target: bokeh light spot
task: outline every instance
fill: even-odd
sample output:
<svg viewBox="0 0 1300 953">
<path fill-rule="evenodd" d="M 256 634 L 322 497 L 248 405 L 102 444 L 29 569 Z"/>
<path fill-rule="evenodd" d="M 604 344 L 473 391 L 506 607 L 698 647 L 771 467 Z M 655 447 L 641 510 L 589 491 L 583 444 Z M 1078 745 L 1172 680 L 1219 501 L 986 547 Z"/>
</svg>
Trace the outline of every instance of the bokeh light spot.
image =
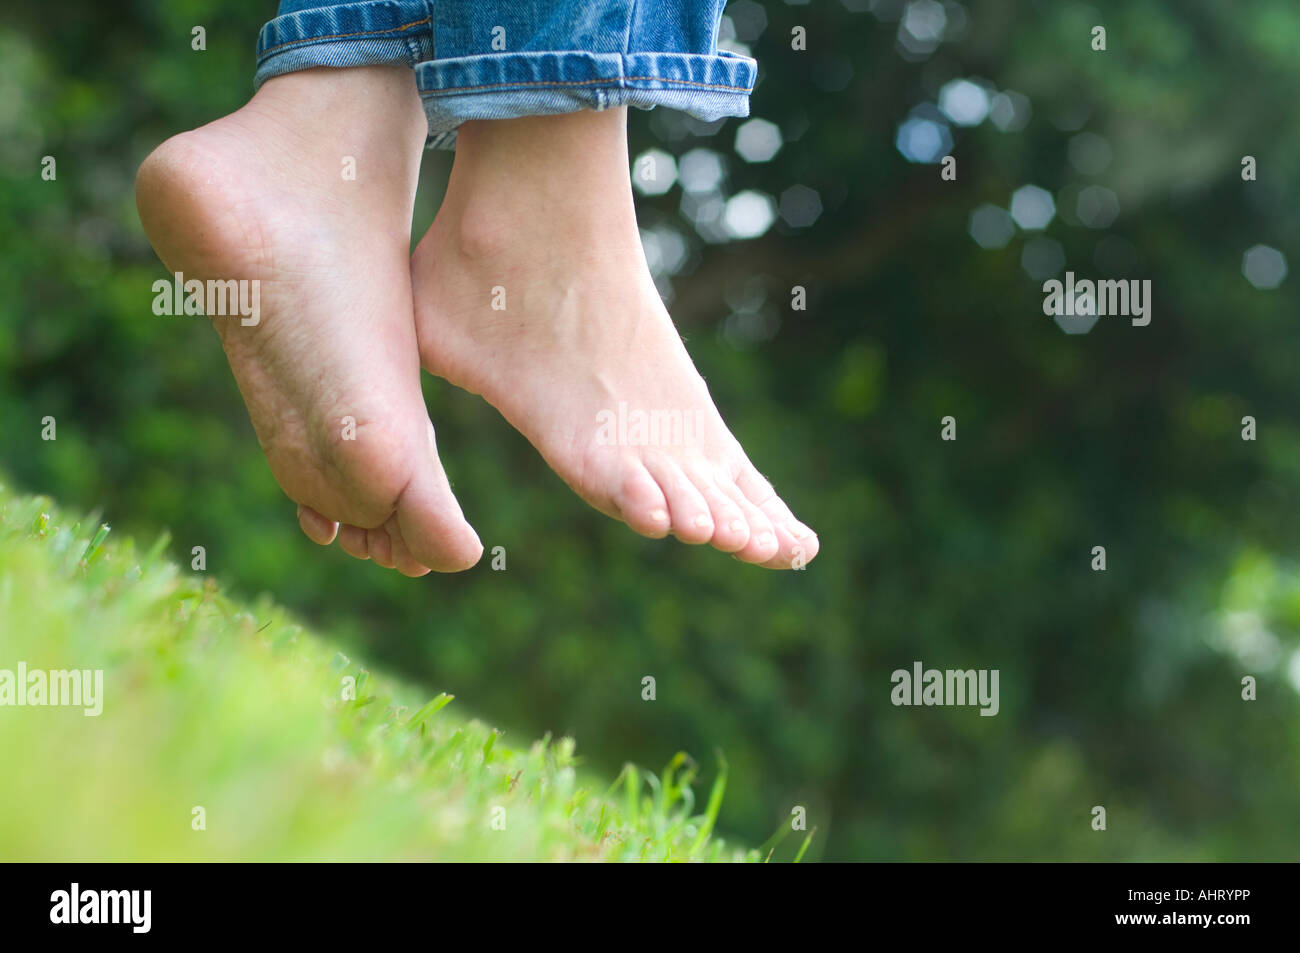
<svg viewBox="0 0 1300 953">
<path fill-rule="evenodd" d="M 772 197 L 764 193 L 753 190 L 745 190 L 731 197 L 726 203 L 722 218 L 723 225 L 731 237 L 738 239 L 749 239 L 759 237 L 769 229 L 775 220 L 776 208 Z"/>
<path fill-rule="evenodd" d="M 1037 186 L 1027 185 L 1017 190 L 1012 197 L 1009 213 L 1020 228 L 1026 230 L 1041 230 L 1050 223 L 1055 214 L 1055 203 L 1051 193 Z"/>
<path fill-rule="evenodd" d="M 1029 99 L 1018 92 L 1007 90 L 993 96 L 990 103 L 990 118 L 996 128 L 1003 132 L 1014 132 L 1022 130 L 1027 125 L 1032 111 Z"/>
<path fill-rule="evenodd" d="M 1285 256 L 1277 249 L 1263 245 L 1256 245 L 1244 253 L 1242 266 L 1243 274 L 1254 287 L 1263 290 L 1270 290 L 1278 287 L 1285 278 L 1288 270 Z"/>
<path fill-rule="evenodd" d="M 957 79 L 945 84 L 940 91 L 938 99 L 940 107 L 952 122 L 960 126 L 976 126 L 988 116 L 990 108 L 990 99 L 987 91 L 981 85 L 966 79 Z"/>
<path fill-rule="evenodd" d="M 675 182 L 677 175 L 677 166 L 674 157 L 663 150 L 652 148 L 641 153 L 633 163 L 633 185 L 641 193 L 647 195 L 662 195 L 669 191 Z"/>
<path fill-rule="evenodd" d="M 678 165 L 678 178 L 685 192 L 695 194 L 717 190 L 721 186 L 725 173 L 725 163 L 723 157 L 715 151 L 701 147 L 689 151 L 681 156 Z"/>
<path fill-rule="evenodd" d="M 997 249 L 1005 247 L 1015 233 L 1015 226 L 1010 216 L 1003 208 L 990 204 L 985 204 L 972 211 L 969 223 L 969 232 L 977 244 L 986 249 Z"/>
<path fill-rule="evenodd" d="M 775 123 L 759 118 L 754 118 L 741 125 L 737 130 L 735 141 L 735 151 L 746 161 L 752 163 L 766 162 L 773 158 L 781 148 L 783 141 L 779 127 Z"/>
<path fill-rule="evenodd" d="M 896 140 L 896 148 L 909 161 L 916 163 L 934 163 L 950 152 L 953 140 L 950 131 L 945 123 L 932 119 L 920 117 L 913 117 L 900 124 Z"/>
<path fill-rule="evenodd" d="M 1101 229 L 1108 228 L 1118 216 L 1120 209 L 1118 197 L 1115 192 L 1101 186 L 1093 185 L 1080 190 L 1076 203 L 1076 213 L 1081 223 L 1090 228 Z"/>
<path fill-rule="evenodd" d="M 812 225 L 822 213 L 823 206 L 818 192 L 804 185 L 793 185 L 781 194 L 779 205 L 781 218 L 788 224 L 794 227 L 807 227 Z"/>
</svg>

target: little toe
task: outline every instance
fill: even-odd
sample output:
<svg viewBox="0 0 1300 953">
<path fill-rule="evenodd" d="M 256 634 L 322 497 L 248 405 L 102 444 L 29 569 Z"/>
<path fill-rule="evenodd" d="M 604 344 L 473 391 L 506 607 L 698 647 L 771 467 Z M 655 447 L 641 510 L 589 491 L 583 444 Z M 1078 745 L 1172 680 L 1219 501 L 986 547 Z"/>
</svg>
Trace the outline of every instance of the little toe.
<svg viewBox="0 0 1300 953">
<path fill-rule="evenodd" d="M 778 552 L 768 561 L 763 564 L 766 568 L 782 569 L 801 568 L 813 559 L 819 550 L 819 542 L 815 532 L 796 518 L 768 481 L 751 466 L 747 466 L 742 471 L 737 483 L 748 499 L 762 510 L 774 526 L 779 542 Z"/>
<path fill-rule="evenodd" d="M 650 455 L 644 462 L 649 473 L 657 482 L 667 501 L 673 535 L 683 542 L 696 545 L 710 542 L 715 532 L 714 520 L 704 496 L 676 462 L 666 456 Z"/>
<path fill-rule="evenodd" d="M 819 542 L 815 533 L 805 525 L 793 519 L 787 522 L 775 524 L 775 529 L 779 544 L 778 553 L 771 559 L 762 565 L 766 568 L 782 570 L 789 569 L 803 569 L 819 552 Z"/>
<path fill-rule="evenodd" d="M 332 544 L 338 533 L 340 525 L 336 522 L 328 519 L 312 508 L 299 504 L 298 511 L 298 521 L 301 529 L 308 538 L 317 544 L 326 546 Z"/>
</svg>

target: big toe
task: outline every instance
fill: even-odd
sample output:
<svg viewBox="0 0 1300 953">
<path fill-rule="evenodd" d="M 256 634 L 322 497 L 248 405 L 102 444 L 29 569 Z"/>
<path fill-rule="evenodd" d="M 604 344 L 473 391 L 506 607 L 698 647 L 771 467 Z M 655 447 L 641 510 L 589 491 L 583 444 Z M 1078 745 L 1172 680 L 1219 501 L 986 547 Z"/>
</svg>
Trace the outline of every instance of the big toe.
<svg viewBox="0 0 1300 953">
<path fill-rule="evenodd" d="M 478 536 L 465 518 L 438 457 L 431 425 L 428 432 L 428 452 L 399 498 L 395 513 L 396 525 L 407 553 L 416 562 L 437 572 L 458 572 L 469 568 L 477 563 L 483 552 L 483 546 Z"/>
<path fill-rule="evenodd" d="M 612 510 L 634 531 L 649 538 L 664 538 L 672 527 L 668 502 L 659 484 L 640 461 L 633 459 L 615 464 L 622 469 L 615 485 L 619 487 L 611 499 Z"/>
</svg>

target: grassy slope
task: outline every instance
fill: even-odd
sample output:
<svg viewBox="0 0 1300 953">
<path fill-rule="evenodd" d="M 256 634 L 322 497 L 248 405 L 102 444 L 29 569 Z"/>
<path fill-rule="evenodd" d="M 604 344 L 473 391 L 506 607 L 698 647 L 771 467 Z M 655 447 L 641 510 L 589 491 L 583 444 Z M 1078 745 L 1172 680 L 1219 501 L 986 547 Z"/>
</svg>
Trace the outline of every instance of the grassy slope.
<svg viewBox="0 0 1300 953">
<path fill-rule="evenodd" d="M 682 756 L 657 779 L 628 766 L 607 792 L 577 769 L 572 740 L 539 741 L 524 749 L 510 749 L 489 726 L 457 717 L 448 700 L 369 673 L 302 629 L 269 601 L 243 607 L 224 595 L 211 579 L 183 573 L 161 556 L 165 540 L 144 554 L 127 541 L 101 540 L 96 520 L 79 525 L 60 516 L 44 498 L 16 498 L 0 488 L 0 669 L 103 669 L 104 714 L 87 718 L 79 708 L 0 707 L 0 860 L 480 859 L 709 860 L 757 859 L 710 836 L 722 791 L 721 777 L 707 799 L 694 800 L 689 762 Z M 206 812 L 206 830 L 193 830 L 194 807 Z M 359 682 L 355 700 L 345 700 L 345 678 Z"/>
</svg>

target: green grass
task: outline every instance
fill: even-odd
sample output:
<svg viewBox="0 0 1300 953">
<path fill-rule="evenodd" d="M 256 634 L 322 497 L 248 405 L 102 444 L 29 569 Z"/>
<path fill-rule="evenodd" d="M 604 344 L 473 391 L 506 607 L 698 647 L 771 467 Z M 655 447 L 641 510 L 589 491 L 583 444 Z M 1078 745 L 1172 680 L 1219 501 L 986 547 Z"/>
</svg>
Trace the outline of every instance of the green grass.
<svg viewBox="0 0 1300 953">
<path fill-rule="evenodd" d="M 613 783 L 596 781 L 580 768 L 571 739 L 544 739 L 517 749 L 488 724 L 458 717 L 451 697 L 370 672 L 294 622 L 267 598 L 246 606 L 226 596 L 211 578 L 182 571 L 164 557 L 165 538 L 142 552 L 129 540 L 116 540 L 97 518 L 78 522 L 60 514 L 46 498 L 17 498 L 0 487 L 0 670 L 103 670 L 103 712 L 97 718 L 70 707 L 0 707 L 0 743 L 5 778 L 0 786 L 0 860 L 331 860 L 335 859 L 542 860 L 758 860 L 761 852 L 730 847 L 712 834 L 725 787 L 725 763 L 699 803 L 695 763 L 679 754 L 659 777 L 628 765 Z M 197 829 L 195 808 L 203 808 L 204 829 Z"/>
</svg>

